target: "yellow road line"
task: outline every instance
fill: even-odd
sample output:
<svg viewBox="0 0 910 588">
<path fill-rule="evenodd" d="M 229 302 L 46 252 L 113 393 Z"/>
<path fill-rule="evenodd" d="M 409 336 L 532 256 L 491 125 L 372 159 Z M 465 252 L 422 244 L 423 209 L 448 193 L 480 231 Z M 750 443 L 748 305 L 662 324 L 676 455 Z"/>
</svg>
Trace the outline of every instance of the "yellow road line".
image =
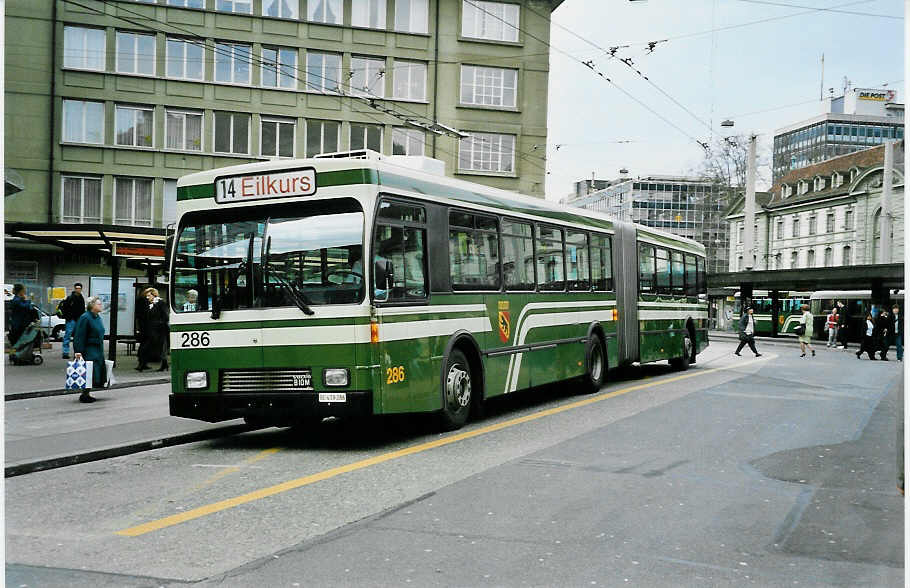
<svg viewBox="0 0 910 588">
<path fill-rule="evenodd" d="M 749 364 L 772 359 L 776 355 L 770 355 L 761 359 L 755 359 L 727 366 L 698 371 L 652 382 L 627 387 L 608 393 L 596 395 L 585 399 L 509 420 L 369 458 L 264 488 L 258 490 L 118 531 L 117 535 L 132 537 L 138 536 L 185 522 L 298 488 L 336 477 L 340 475 L 451 444 L 535 420 L 599 402 L 638 390 L 679 381 L 716 372 L 737 369 Z"/>
</svg>

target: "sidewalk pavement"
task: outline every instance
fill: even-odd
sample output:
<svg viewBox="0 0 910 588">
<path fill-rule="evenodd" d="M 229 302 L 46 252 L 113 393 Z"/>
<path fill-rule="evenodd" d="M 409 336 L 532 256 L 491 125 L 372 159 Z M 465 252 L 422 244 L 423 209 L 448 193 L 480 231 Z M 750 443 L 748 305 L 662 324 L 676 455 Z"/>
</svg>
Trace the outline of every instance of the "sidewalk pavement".
<svg viewBox="0 0 910 588">
<path fill-rule="evenodd" d="M 94 390 L 91 394 L 99 400 L 91 405 L 78 402 L 78 393 L 63 390 L 66 360 L 62 359 L 61 343 L 54 342 L 51 349 L 43 351 L 44 363 L 40 365 L 12 366 L 6 360 L 4 381 L 5 445 L 5 477 L 135 453 L 147 450 L 223 436 L 251 429 L 241 421 L 234 420 L 215 424 L 169 416 L 170 373 L 152 370 L 137 373 L 138 360 L 135 355 L 127 355 L 123 346 L 114 371 L 119 384 L 109 389 Z"/>
</svg>

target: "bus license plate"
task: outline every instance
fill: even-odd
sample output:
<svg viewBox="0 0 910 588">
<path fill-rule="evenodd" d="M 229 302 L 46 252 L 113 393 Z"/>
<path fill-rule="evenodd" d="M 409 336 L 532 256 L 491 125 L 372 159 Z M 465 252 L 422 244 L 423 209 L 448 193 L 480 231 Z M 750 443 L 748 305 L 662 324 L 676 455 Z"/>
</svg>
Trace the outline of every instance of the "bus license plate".
<svg viewBox="0 0 910 588">
<path fill-rule="evenodd" d="M 319 393 L 318 398 L 320 403 L 327 403 L 338 402 L 342 403 L 346 402 L 346 393 L 339 393 Z"/>
</svg>

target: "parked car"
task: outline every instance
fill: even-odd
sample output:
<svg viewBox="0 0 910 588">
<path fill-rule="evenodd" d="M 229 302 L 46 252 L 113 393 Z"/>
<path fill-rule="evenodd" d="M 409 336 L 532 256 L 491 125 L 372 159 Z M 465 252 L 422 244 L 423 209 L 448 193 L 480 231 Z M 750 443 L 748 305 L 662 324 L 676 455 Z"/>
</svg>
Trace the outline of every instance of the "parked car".
<svg viewBox="0 0 910 588">
<path fill-rule="evenodd" d="M 58 341 L 62 341 L 65 329 L 65 320 L 55 315 L 47 313 L 39 308 L 40 326 L 45 336 L 52 340 Z"/>
</svg>

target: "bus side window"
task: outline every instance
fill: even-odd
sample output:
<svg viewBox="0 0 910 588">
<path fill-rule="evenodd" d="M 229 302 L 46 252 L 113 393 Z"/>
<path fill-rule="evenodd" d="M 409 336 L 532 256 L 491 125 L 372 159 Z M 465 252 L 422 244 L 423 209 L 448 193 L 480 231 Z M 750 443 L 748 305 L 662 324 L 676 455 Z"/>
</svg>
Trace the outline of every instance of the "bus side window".
<svg viewBox="0 0 910 588">
<path fill-rule="evenodd" d="M 530 224 L 516 222 L 504 218 L 501 223 L 502 243 L 502 259 L 504 283 L 506 291 L 533 291 L 535 287 L 533 240 L 533 232 Z"/>
<path fill-rule="evenodd" d="M 661 294 L 670 294 L 670 267 L 669 254 L 666 249 L 658 248 L 656 251 L 656 291 Z"/>
<path fill-rule="evenodd" d="M 613 291 L 611 247 L 611 237 L 592 233 L 591 242 L 592 282 L 595 291 Z"/>
<path fill-rule="evenodd" d="M 671 287 L 673 294 L 679 295 L 684 294 L 685 290 L 684 279 L 684 273 L 683 254 L 675 251 L 671 253 Z"/>
<path fill-rule="evenodd" d="M 686 296 L 697 296 L 697 281 L 696 258 L 694 255 L 685 254 L 685 292 Z"/>
<path fill-rule="evenodd" d="M 589 258 L 588 237 L 586 233 L 571 231 L 567 231 L 566 242 L 566 248 L 567 260 L 566 258 L 568 284 L 569 290 L 581 291 L 582 290 L 589 290 L 591 286 L 589 278 Z"/>
<path fill-rule="evenodd" d="M 500 286 L 499 267 L 499 246 L 496 219 L 484 216 L 479 216 L 456 211 L 451 211 L 449 221 L 449 263 L 452 288 L 456 290 L 498 290 Z"/>
<path fill-rule="evenodd" d="M 697 289 L 699 294 L 707 294 L 707 277 L 705 271 L 705 259 L 700 257 L 697 260 L 697 269 L 698 273 L 697 284 Z"/>
<path fill-rule="evenodd" d="M 557 228 L 538 225 L 537 254 L 537 277 L 539 290 L 556 291 L 565 290 L 565 277 L 563 231 Z"/>
<path fill-rule="evenodd" d="M 651 293 L 655 292 L 654 283 L 655 264 L 654 259 L 654 247 L 649 245 L 641 244 L 639 248 L 639 282 L 640 292 L 647 293 Z"/>
</svg>

